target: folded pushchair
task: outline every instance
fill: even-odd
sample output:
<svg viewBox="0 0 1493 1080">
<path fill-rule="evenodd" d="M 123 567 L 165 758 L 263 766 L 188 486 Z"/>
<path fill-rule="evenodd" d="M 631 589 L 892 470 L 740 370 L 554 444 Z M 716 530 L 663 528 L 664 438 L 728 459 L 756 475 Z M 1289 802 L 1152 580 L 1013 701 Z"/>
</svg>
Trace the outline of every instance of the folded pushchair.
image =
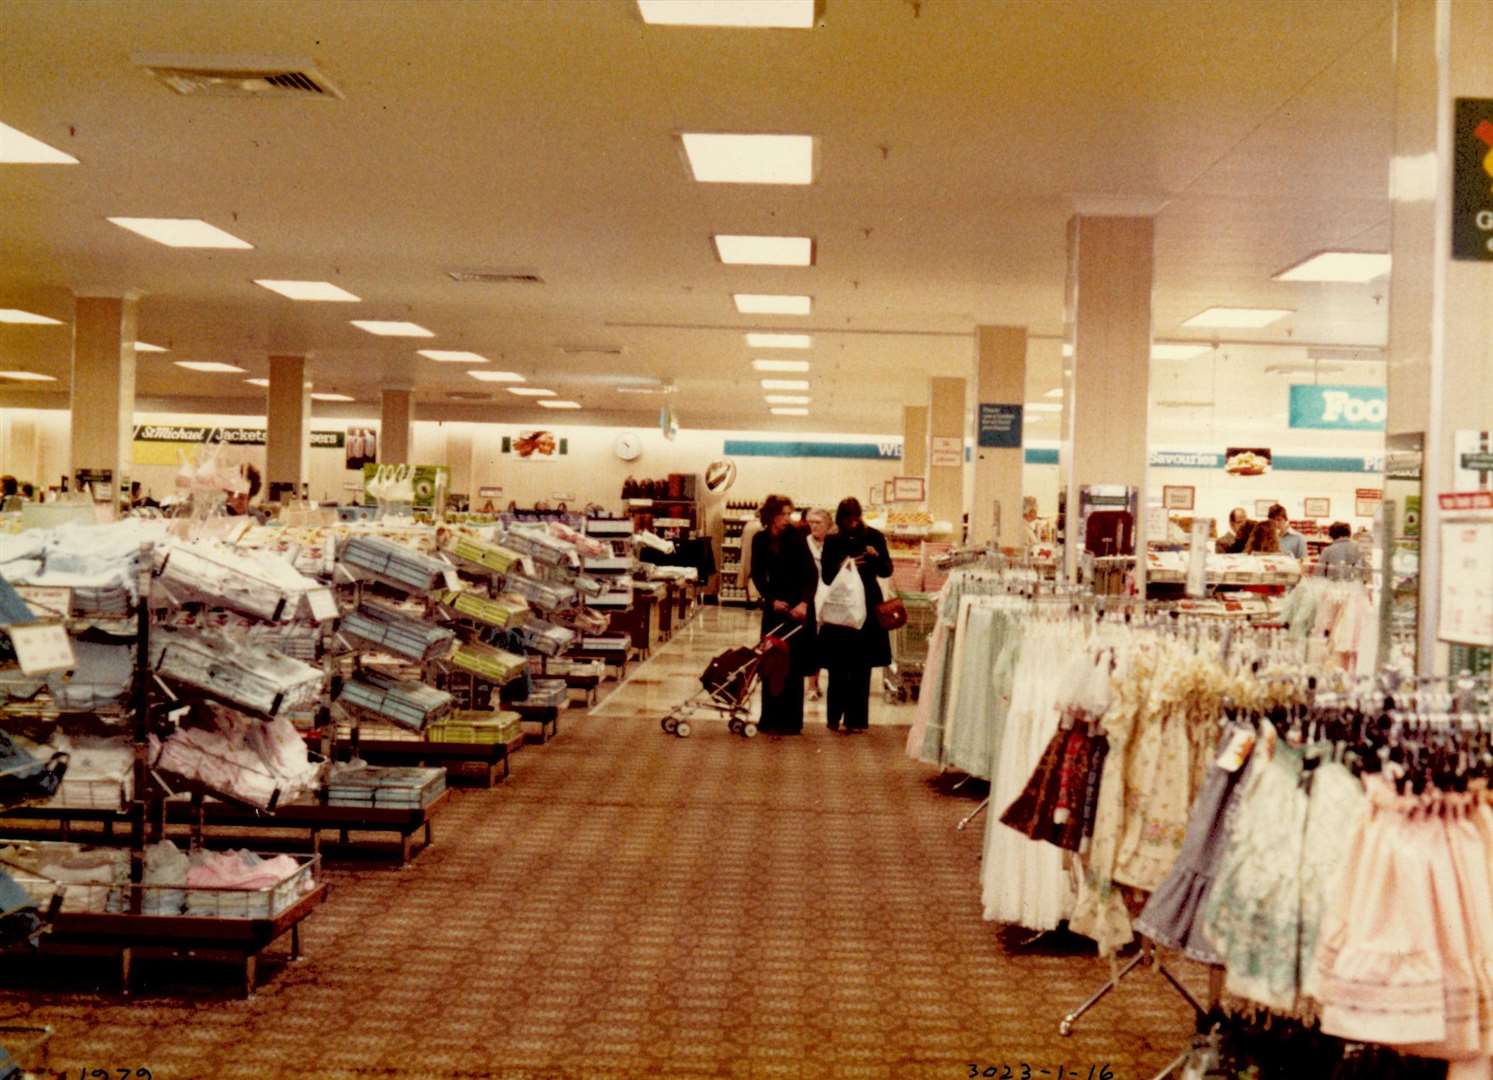
<svg viewBox="0 0 1493 1080">
<path fill-rule="evenodd" d="M 739 646 L 728 649 L 712 659 L 700 678 L 701 689 L 672 710 L 660 721 L 664 732 L 683 738 L 692 734 L 691 718 L 700 709 L 726 718 L 728 730 L 749 739 L 758 735 L 758 724 L 749 718 L 750 698 L 759 678 L 782 679 L 790 666 L 789 641 L 802 627 L 794 626 L 784 632 L 783 626 L 764 637 L 754 646 Z"/>
</svg>

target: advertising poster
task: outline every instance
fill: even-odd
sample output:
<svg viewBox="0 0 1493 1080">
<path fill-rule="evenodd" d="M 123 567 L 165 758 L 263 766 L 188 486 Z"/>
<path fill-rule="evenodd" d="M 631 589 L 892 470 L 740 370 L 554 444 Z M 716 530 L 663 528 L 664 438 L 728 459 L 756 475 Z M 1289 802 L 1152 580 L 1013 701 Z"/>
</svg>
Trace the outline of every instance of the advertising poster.
<svg viewBox="0 0 1493 1080">
<path fill-rule="evenodd" d="M 559 436 L 550 430 L 535 429 L 521 431 L 516 435 L 502 437 L 502 453 L 513 457 L 520 461 L 533 462 L 551 462 L 568 455 L 568 439 Z"/>
<path fill-rule="evenodd" d="M 1272 451 L 1268 448 L 1258 448 L 1231 447 L 1226 450 L 1224 468 L 1228 474 L 1236 476 L 1263 476 L 1270 472 L 1272 465 Z"/>
<path fill-rule="evenodd" d="M 414 473 L 410 477 L 414 496 L 413 507 L 419 509 L 433 509 L 438 492 L 444 492 L 449 485 L 449 469 L 445 466 L 419 465 L 412 467 Z M 363 468 L 363 493 L 366 500 L 377 501 L 377 496 L 369 486 L 378 476 L 381 467 L 375 463 L 366 463 Z"/>
<path fill-rule="evenodd" d="M 350 471 L 361 471 L 369 464 L 377 461 L 377 432 L 368 428 L 349 428 L 346 434 L 345 445 L 345 468 Z"/>
</svg>

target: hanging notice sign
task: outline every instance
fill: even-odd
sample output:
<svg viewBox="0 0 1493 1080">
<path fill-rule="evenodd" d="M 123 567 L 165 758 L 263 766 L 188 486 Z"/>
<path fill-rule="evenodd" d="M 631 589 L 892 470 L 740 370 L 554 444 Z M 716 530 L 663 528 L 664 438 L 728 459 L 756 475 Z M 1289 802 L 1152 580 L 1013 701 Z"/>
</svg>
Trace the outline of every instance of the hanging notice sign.
<svg viewBox="0 0 1493 1080">
<path fill-rule="evenodd" d="M 1444 641 L 1485 647 L 1493 646 L 1493 521 L 1443 521 L 1441 528 L 1442 553 L 1439 638 Z"/>
<path fill-rule="evenodd" d="M 978 415 L 979 422 L 977 444 L 983 448 L 1021 448 L 1023 439 L 1023 406 L 1019 404 L 980 403 Z"/>
<path fill-rule="evenodd" d="M 1455 260 L 1493 261 L 1493 99 L 1458 98 L 1455 104 L 1454 133 L 1454 165 L 1452 211 L 1452 253 Z"/>
</svg>

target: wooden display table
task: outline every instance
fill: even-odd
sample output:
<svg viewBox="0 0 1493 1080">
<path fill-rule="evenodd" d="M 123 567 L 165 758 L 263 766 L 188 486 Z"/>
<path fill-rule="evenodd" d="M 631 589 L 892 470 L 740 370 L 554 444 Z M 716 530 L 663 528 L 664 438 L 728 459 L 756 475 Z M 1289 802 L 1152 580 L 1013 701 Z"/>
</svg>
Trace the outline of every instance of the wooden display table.
<svg viewBox="0 0 1493 1080">
<path fill-rule="evenodd" d="M 471 774 L 481 778 L 483 787 L 490 788 L 501 779 L 506 780 L 511 774 L 510 754 L 523 744 L 522 737 L 507 743 L 478 743 L 444 742 L 410 739 L 372 739 L 360 736 L 357 742 L 358 755 L 372 764 L 420 765 L 447 768 L 448 783 L 452 778 Z M 351 756 L 352 746 L 349 741 L 340 741 L 336 748 L 337 759 L 345 761 Z M 461 766 L 476 766 L 476 770 L 463 770 Z"/>
<path fill-rule="evenodd" d="M 386 853 L 386 846 L 350 840 L 350 832 L 394 833 L 399 837 L 397 848 L 403 864 L 407 865 L 415 855 L 433 843 L 432 817 L 453 796 L 449 787 L 423 808 L 342 806 L 310 801 L 288 803 L 269 813 L 225 802 L 206 802 L 201 805 L 203 827 L 231 827 L 252 832 L 303 832 L 308 834 L 312 852 L 348 857 Z M 167 824 L 195 825 L 197 821 L 196 811 L 191 801 L 172 799 L 165 803 Z M 339 841 L 329 848 L 323 847 L 320 834 L 325 830 L 337 830 Z M 415 836 L 422 833 L 423 841 L 416 846 Z M 236 834 L 233 842 L 242 842 Z"/>
<path fill-rule="evenodd" d="M 269 946 L 289 932 L 291 961 L 301 957 L 300 923 L 326 898 L 330 885 L 321 881 L 280 915 L 270 918 L 135 915 L 98 913 L 61 913 L 40 940 L 36 951 L 44 956 L 106 956 L 118 959 L 122 993 L 131 993 L 132 966 L 136 959 L 168 958 L 242 964 L 244 996 L 252 996 L 257 984 L 258 960 Z"/>
<path fill-rule="evenodd" d="M 516 702 L 505 704 L 503 709 L 519 713 L 523 723 L 539 724 L 539 735 L 537 741 L 541 744 L 558 735 L 558 722 L 560 707 L 553 705 L 530 705 Z"/>
</svg>

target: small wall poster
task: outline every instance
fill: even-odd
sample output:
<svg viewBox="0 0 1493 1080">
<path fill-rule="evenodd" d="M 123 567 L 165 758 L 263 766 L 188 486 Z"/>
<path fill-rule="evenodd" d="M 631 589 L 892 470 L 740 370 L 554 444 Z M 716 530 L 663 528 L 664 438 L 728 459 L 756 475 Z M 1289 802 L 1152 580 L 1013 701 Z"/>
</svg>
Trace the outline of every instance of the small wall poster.
<svg viewBox="0 0 1493 1080">
<path fill-rule="evenodd" d="M 1182 485 L 1165 485 L 1163 489 L 1163 505 L 1166 510 L 1189 511 L 1194 510 L 1195 498 L 1195 487 Z"/>
<path fill-rule="evenodd" d="M 1304 499 L 1304 515 L 1310 519 L 1322 519 L 1331 516 L 1331 500 L 1327 497 L 1309 497 Z"/>
</svg>

